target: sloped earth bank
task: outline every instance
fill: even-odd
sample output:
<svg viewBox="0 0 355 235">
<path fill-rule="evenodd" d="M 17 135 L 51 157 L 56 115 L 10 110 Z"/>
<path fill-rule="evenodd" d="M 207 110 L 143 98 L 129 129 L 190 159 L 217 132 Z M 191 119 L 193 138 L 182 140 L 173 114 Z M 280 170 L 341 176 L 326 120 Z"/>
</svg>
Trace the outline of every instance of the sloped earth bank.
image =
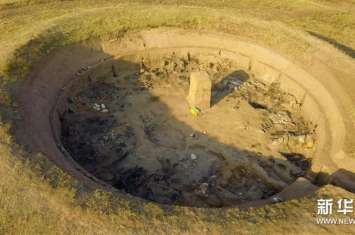
<svg viewBox="0 0 355 235">
<path fill-rule="evenodd" d="M 339 109 L 339 102 L 349 103 L 348 96 L 337 97 L 340 88 L 335 79 L 324 85 L 324 77 L 331 79 L 333 72 L 318 78 L 320 68 L 324 66 L 315 56 L 313 66 L 301 68 L 280 54 L 242 39 L 229 36 L 181 30 L 157 29 L 134 33 L 106 42 L 94 39 L 89 43 L 62 48 L 54 52 L 33 71 L 23 84 L 21 90 L 21 106 L 29 137 L 39 149 L 55 163 L 76 177 L 96 186 L 110 189 L 158 203 L 204 207 L 226 207 L 240 205 L 258 205 L 283 201 L 282 195 L 287 199 L 304 196 L 316 189 L 307 183 L 293 184 L 300 176 L 316 184 L 332 183 L 353 191 L 352 173 L 354 169 L 353 144 L 354 127 L 351 122 L 350 107 Z M 190 72 L 206 70 L 213 81 L 211 109 L 202 110 L 203 116 L 195 117 L 190 114 L 186 98 L 188 93 Z M 329 90 L 329 84 L 335 89 Z"/>
</svg>

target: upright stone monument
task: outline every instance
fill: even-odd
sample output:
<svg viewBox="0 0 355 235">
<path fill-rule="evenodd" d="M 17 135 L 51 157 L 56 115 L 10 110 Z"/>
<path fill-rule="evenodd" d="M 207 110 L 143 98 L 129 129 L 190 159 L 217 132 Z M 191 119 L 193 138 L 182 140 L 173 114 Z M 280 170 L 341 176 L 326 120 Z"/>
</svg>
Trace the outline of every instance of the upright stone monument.
<svg viewBox="0 0 355 235">
<path fill-rule="evenodd" d="M 202 110 L 202 111 L 206 109 L 210 108 L 211 96 L 211 91 L 212 83 L 210 78 L 207 72 L 205 71 L 198 71 L 200 72 L 195 72 L 191 73 L 190 82 L 190 86 L 188 100 L 190 107 L 196 107 Z"/>
</svg>

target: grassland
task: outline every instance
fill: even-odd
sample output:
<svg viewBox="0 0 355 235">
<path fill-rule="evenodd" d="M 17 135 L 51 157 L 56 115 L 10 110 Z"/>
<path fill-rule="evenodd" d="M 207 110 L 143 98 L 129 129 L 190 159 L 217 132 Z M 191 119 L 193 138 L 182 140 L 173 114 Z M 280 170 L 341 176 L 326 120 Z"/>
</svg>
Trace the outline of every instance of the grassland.
<svg viewBox="0 0 355 235">
<path fill-rule="evenodd" d="M 89 0 L 75 1 L 16 1 L 6 0 L 0 2 L 0 113 L 0 234 L 191 234 L 230 234 L 230 230 L 240 234 L 254 233 L 265 234 L 296 234 L 298 228 L 309 233 L 338 231 L 314 225 L 312 215 L 316 209 L 313 198 L 308 198 L 283 204 L 256 209 L 242 210 L 196 209 L 165 207 L 147 203 L 129 201 L 118 198 L 112 193 L 87 187 L 56 167 L 39 154 L 34 158 L 29 158 L 25 148 L 17 144 L 11 133 L 11 129 L 19 118 L 16 97 L 11 95 L 35 64 L 56 48 L 60 46 L 80 42 L 90 38 L 99 36 L 109 38 L 129 31 L 152 27 L 178 27 L 217 31 L 244 37 L 280 51 L 298 63 L 308 63 L 302 54 L 309 48 L 308 44 L 298 39 L 300 35 L 311 32 L 336 41 L 339 48 L 350 55 L 355 47 L 355 1 L 293 0 L 259 1 L 255 0 L 225 1 L 210 0 L 198 1 L 187 0 L 179 1 L 98 1 Z M 316 197 L 325 197 L 335 189 L 327 186 L 320 191 Z"/>
</svg>

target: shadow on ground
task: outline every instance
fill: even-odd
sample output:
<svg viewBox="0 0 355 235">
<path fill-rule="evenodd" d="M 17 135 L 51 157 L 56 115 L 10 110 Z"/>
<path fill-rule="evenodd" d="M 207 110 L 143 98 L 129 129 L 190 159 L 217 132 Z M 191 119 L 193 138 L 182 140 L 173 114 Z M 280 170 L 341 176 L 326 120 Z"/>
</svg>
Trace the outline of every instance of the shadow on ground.
<svg viewBox="0 0 355 235">
<path fill-rule="evenodd" d="M 326 184 L 331 184 L 335 186 L 340 187 L 348 191 L 355 193 L 355 173 L 344 169 L 338 169 L 337 171 L 330 175 L 331 174 L 323 173 L 318 173 L 315 178 L 314 183 L 319 186 Z"/>
<path fill-rule="evenodd" d="M 211 106 L 217 105 L 218 103 L 231 93 L 233 92 L 233 89 L 229 89 L 232 87 L 237 87 L 241 85 L 250 78 L 249 74 L 243 70 L 236 70 L 228 75 L 220 81 L 212 85 L 212 91 Z M 233 80 L 234 84 L 229 84 L 231 81 L 231 77 Z"/>
<path fill-rule="evenodd" d="M 352 48 L 342 44 L 335 40 L 331 38 L 327 37 L 324 36 L 311 31 L 308 31 L 309 34 L 317 38 L 329 43 L 345 53 L 346 54 L 353 58 L 355 58 L 355 50 Z"/>
</svg>

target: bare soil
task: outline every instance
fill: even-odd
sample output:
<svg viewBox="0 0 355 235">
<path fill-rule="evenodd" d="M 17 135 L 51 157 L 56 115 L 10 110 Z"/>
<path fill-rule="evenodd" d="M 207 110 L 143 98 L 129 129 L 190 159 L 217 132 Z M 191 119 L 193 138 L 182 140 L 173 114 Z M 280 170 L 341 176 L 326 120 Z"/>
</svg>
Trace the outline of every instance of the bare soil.
<svg viewBox="0 0 355 235">
<path fill-rule="evenodd" d="M 96 82 L 88 75 L 88 84 L 68 98 L 67 110 L 60 114 L 62 143 L 71 156 L 91 174 L 124 193 L 162 204 L 167 204 L 203 207 L 227 207 L 269 198 L 297 180 L 301 176 L 306 177 L 311 166 L 312 148 L 314 144 L 316 127 L 302 116 L 300 109 L 301 104 L 296 97 L 283 91 L 276 82 L 268 84 L 259 80 L 240 68 L 237 61 L 209 53 L 182 54 L 177 51 L 154 60 L 142 60 L 141 64 L 127 62 L 127 58 L 119 58 L 126 63 L 118 61 L 102 74 Z M 204 70 L 208 72 L 213 82 L 211 108 L 202 111 L 202 116 L 195 117 L 190 114 L 186 97 L 188 93 L 190 72 Z"/>
</svg>

